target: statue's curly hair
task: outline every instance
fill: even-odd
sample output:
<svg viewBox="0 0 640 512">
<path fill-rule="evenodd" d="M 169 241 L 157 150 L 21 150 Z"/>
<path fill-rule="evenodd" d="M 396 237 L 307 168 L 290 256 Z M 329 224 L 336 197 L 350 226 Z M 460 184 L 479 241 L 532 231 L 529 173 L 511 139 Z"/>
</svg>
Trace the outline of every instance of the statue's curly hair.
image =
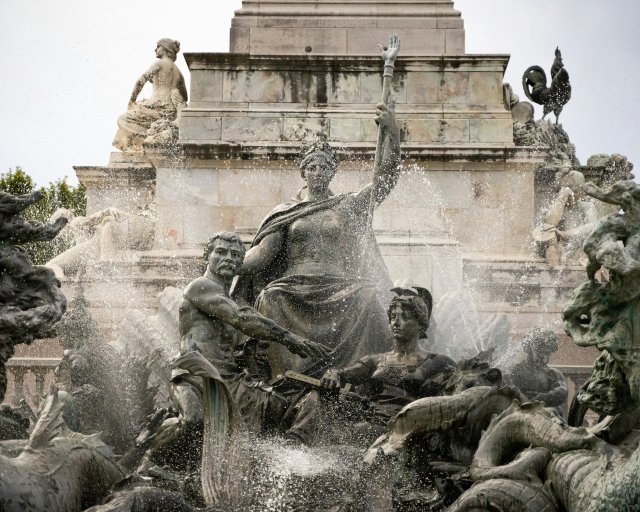
<svg viewBox="0 0 640 512">
<path fill-rule="evenodd" d="M 556 333 L 550 329 L 534 328 L 526 334 L 522 344 L 523 349 L 526 351 L 530 350 L 535 352 L 542 351 L 550 354 L 558 350 L 558 342 Z"/>
<path fill-rule="evenodd" d="M 243 244 L 241 240 L 237 234 L 233 232 L 223 231 L 219 231 L 209 238 L 205 244 L 203 256 L 206 261 L 209 257 L 214 248 L 216 240 L 222 240 L 230 242 L 234 242 L 238 244 L 242 250 L 243 254 L 246 252 Z"/>
<path fill-rule="evenodd" d="M 431 294 L 426 288 L 420 288 L 416 287 L 408 288 L 403 288 L 397 287 L 390 290 L 396 294 L 393 298 L 387 310 L 387 315 L 390 322 L 392 310 L 396 307 L 401 307 L 406 310 L 417 319 L 422 329 L 422 337 L 426 337 L 428 327 L 429 329 L 433 301 Z"/>
<path fill-rule="evenodd" d="M 316 156 L 322 158 L 331 172 L 331 179 L 335 175 L 338 165 L 338 160 L 337 156 L 330 145 L 327 140 L 319 139 L 307 145 L 303 145 L 296 162 L 300 169 L 301 176 L 305 179 L 305 172 L 306 168 L 314 159 Z"/>
<path fill-rule="evenodd" d="M 180 42 L 176 40 L 169 38 L 162 38 L 157 42 L 157 46 L 162 48 L 169 53 L 169 56 L 174 60 L 176 60 L 176 57 L 180 50 Z"/>
</svg>

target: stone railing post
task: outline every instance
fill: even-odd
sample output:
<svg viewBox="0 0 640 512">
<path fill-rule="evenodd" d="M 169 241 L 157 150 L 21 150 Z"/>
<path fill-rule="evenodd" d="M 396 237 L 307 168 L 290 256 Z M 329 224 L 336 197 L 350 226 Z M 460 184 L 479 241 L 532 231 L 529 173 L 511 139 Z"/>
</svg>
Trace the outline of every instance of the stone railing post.
<svg viewBox="0 0 640 512">
<path fill-rule="evenodd" d="M 48 367 L 32 367 L 31 370 L 35 377 L 35 395 L 33 398 L 34 403 L 38 406 L 44 394 L 44 384 L 46 375 L 52 371 L 52 369 Z"/>
<path fill-rule="evenodd" d="M 24 367 L 10 367 L 9 370 L 12 373 L 14 382 L 14 394 L 12 399 L 12 403 L 17 406 L 21 399 L 25 398 L 24 391 L 24 378 L 27 372 L 28 372 L 28 368 Z"/>
</svg>

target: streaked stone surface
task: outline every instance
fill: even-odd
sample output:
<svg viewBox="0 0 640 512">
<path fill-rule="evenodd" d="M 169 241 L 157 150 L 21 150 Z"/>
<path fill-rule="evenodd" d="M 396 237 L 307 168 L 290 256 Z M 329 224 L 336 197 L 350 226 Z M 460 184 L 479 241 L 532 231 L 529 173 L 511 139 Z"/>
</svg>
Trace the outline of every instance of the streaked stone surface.
<svg viewBox="0 0 640 512">
<path fill-rule="evenodd" d="M 295 195 L 304 183 L 294 162 L 302 140 L 319 135 L 327 136 L 341 153 L 341 167 L 330 188 L 336 193 L 356 191 L 369 183 L 377 133 L 373 111 L 381 96 L 382 65 L 376 44 L 386 42 L 391 31 L 400 34 L 402 45 L 391 92 L 401 129 L 404 171 L 396 188 L 376 212 L 373 223 L 384 258 L 394 279 L 410 276 L 432 289 L 436 299 L 458 286 L 474 284 L 479 315 L 507 312 L 513 320 L 516 336 L 539 322 L 553 322 L 571 288 L 564 288 L 533 252 L 530 235 L 536 212 L 549 193 L 534 182 L 541 155 L 514 147 L 511 113 L 504 108 L 502 86 L 508 55 L 465 55 L 463 20 L 450 0 L 416 0 L 407 4 L 389 0 L 354 0 L 343 4 L 286 0 L 245 0 L 232 22 L 230 54 L 189 53 L 185 55 L 191 74 L 190 104 L 180 115 L 180 140 L 185 157 L 177 163 L 160 150 L 149 148 L 143 162 L 112 161 L 107 168 L 77 168 L 82 182 L 88 184 L 89 209 L 142 204 L 155 199 L 158 216 L 154 256 L 149 256 L 149 275 L 177 275 L 179 271 L 162 262 L 167 254 L 196 261 L 205 240 L 218 229 L 237 230 L 249 241 L 262 219 L 273 207 Z M 147 293 L 149 305 L 156 299 Z M 114 175 L 116 169 L 130 169 Z"/>
<path fill-rule="evenodd" d="M 391 31 L 402 35 L 403 52 L 407 55 L 464 55 L 464 24 L 459 12 L 455 10 L 453 0 L 418 0 L 403 4 L 390 0 L 361 0 L 339 3 L 320 0 L 311 3 L 294 0 L 244 0 L 232 21 L 230 48 L 232 53 L 249 53 L 253 55 L 303 55 L 307 53 L 341 55 L 368 55 L 377 54 L 376 44 L 386 42 Z"/>
</svg>

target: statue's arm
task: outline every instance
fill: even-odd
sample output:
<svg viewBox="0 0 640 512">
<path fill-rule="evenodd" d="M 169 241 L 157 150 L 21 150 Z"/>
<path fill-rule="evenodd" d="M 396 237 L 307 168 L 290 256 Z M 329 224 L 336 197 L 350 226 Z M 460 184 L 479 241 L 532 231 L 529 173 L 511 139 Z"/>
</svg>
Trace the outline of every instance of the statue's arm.
<svg viewBox="0 0 640 512">
<path fill-rule="evenodd" d="M 544 401 L 547 406 L 554 407 L 562 405 L 566 401 L 568 394 L 568 390 L 564 376 L 560 371 L 554 368 L 550 368 L 550 380 L 553 387 L 549 391 L 540 393 L 531 398 L 534 400 L 539 400 Z"/>
<path fill-rule="evenodd" d="M 569 230 L 558 231 L 559 236 L 564 239 L 578 237 L 585 237 L 590 234 L 595 226 L 595 222 L 590 222 L 592 223 L 585 224 Z"/>
<path fill-rule="evenodd" d="M 395 113 L 386 104 L 379 104 L 377 107 L 377 115 L 376 120 L 384 134 L 379 165 L 379 169 L 374 169 L 374 181 L 362 189 L 356 196 L 356 201 L 368 207 L 372 194 L 376 208 L 380 205 L 391 192 L 397 183 L 399 178 L 401 158 L 400 157 L 400 130 L 395 117 Z"/>
<path fill-rule="evenodd" d="M 256 245 L 249 250 L 246 254 L 241 268 L 238 273 L 241 275 L 252 275 L 262 271 L 270 266 L 283 248 L 284 238 L 284 233 L 281 231 L 277 231 L 266 236 Z"/>
<path fill-rule="evenodd" d="M 92 227 L 97 225 L 101 223 L 105 218 L 110 217 L 117 221 L 123 220 L 127 217 L 126 213 L 114 207 L 110 207 L 94 213 L 89 216 L 84 218 L 79 224 L 86 227 Z"/>
<path fill-rule="evenodd" d="M 403 379 L 403 384 L 407 390 L 418 396 L 433 396 L 441 394 L 443 375 L 452 373 L 456 367 L 455 361 L 447 356 L 439 354 L 426 360 L 413 372 L 408 373 Z"/>
<path fill-rule="evenodd" d="M 130 107 L 136 101 L 138 96 L 147 82 L 151 80 L 156 76 L 160 70 L 160 65 L 157 63 L 155 63 L 140 76 L 135 83 L 129 102 Z"/>
<path fill-rule="evenodd" d="M 379 358 L 375 356 L 366 356 L 352 365 L 337 371 L 337 373 L 341 381 L 352 383 L 359 383 L 368 380 L 373 374 L 377 368 Z"/>
<path fill-rule="evenodd" d="M 186 102 L 188 101 L 188 95 L 183 75 L 179 72 L 178 80 L 177 84 L 177 88 L 182 99 Z"/>
<path fill-rule="evenodd" d="M 583 238 L 590 234 L 598 223 L 598 215 L 596 207 L 593 203 L 587 203 L 583 205 L 585 209 L 584 214 L 584 219 L 585 223 L 582 225 L 568 230 L 558 231 L 559 236 L 564 239 L 578 237 Z"/>
<path fill-rule="evenodd" d="M 326 371 L 321 380 L 321 386 L 328 389 L 336 389 L 341 387 L 343 383 L 360 383 L 366 381 L 372 376 L 376 369 L 379 361 L 379 355 L 370 355 L 361 359 L 354 364 L 339 370 L 335 368 L 330 368 Z"/>
<path fill-rule="evenodd" d="M 306 340 L 283 328 L 269 318 L 263 316 L 256 310 L 247 306 L 240 306 L 230 298 L 226 296 L 218 286 L 206 278 L 200 278 L 186 287 L 183 297 L 199 310 L 232 326 L 246 335 L 261 340 L 278 343 L 284 346 L 293 353 L 301 356 L 324 357 L 330 351 L 323 345 Z"/>
<path fill-rule="evenodd" d="M 447 356 L 439 354 L 434 357 L 429 358 L 422 363 L 416 370 L 415 372 L 408 374 L 414 378 L 423 381 L 429 380 L 445 371 L 451 371 L 456 368 L 456 364 L 454 360 Z"/>
</svg>

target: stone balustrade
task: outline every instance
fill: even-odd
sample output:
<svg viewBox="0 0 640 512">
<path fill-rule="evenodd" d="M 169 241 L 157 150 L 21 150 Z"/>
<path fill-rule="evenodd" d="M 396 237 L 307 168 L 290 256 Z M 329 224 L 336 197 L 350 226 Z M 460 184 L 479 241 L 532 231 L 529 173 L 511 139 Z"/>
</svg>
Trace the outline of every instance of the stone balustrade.
<svg viewBox="0 0 640 512">
<path fill-rule="evenodd" d="M 19 403 L 21 399 L 25 399 L 31 407 L 36 407 L 39 403 L 40 397 L 45 394 L 46 390 L 45 385 L 53 380 L 53 374 L 61 359 L 54 357 L 13 357 L 6 363 L 9 383 L 5 401 L 15 405 Z"/>
</svg>

